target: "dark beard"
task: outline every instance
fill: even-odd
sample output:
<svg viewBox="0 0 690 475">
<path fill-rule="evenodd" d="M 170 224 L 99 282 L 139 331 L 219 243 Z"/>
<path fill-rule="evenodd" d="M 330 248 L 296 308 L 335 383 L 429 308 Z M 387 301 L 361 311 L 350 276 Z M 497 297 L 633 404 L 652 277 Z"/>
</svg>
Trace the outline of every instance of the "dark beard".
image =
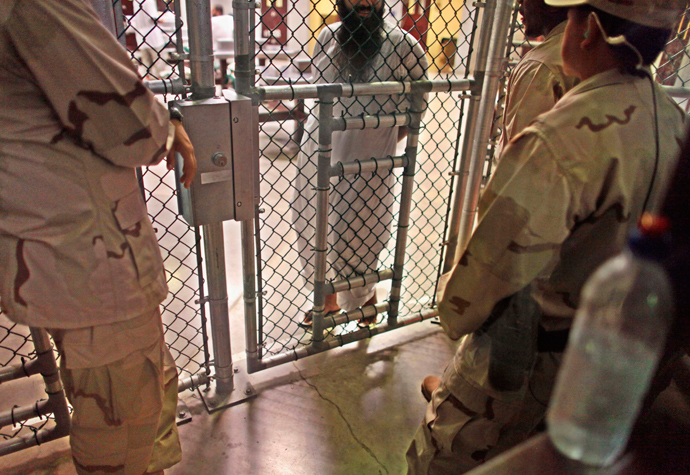
<svg viewBox="0 0 690 475">
<path fill-rule="evenodd" d="M 336 4 L 338 13 L 342 23 L 335 33 L 336 39 L 341 46 L 341 51 L 335 59 L 343 78 L 357 82 L 365 81 L 371 68 L 370 61 L 379 51 L 383 38 L 382 32 L 383 22 L 383 6 L 379 9 L 372 9 L 367 17 L 363 18 L 356 12 L 362 7 L 358 6 L 353 9 L 348 8 L 343 0 L 337 0 Z"/>
</svg>

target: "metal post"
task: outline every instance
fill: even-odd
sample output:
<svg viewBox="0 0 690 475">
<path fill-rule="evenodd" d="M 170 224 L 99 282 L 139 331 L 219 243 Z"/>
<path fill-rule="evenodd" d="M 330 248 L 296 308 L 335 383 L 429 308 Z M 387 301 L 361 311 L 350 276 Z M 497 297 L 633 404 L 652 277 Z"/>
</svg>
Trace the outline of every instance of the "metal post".
<svg viewBox="0 0 690 475">
<path fill-rule="evenodd" d="M 479 105 L 480 99 L 479 93 L 483 90 L 483 85 L 487 76 L 486 70 L 496 6 L 496 0 L 486 1 L 482 15 L 482 22 L 479 33 L 478 47 L 475 56 L 476 60 L 474 77 L 477 82 L 469 101 L 465 131 L 458 170 L 459 174 L 454 193 L 453 209 L 448 234 L 446 250 L 442 272 L 446 273 L 450 271 L 464 249 L 464 245 L 460 245 L 460 236 L 461 218 L 464 200 L 470 173 L 471 154 L 472 146 L 475 140 L 480 109 Z"/>
<path fill-rule="evenodd" d="M 394 273 L 389 300 L 390 306 L 388 313 L 388 325 L 392 327 L 396 325 L 399 311 L 399 306 L 405 258 L 408 231 L 410 218 L 412 197 L 416 167 L 418 141 L 422 116 L 426 104 L 423 93 L 417 92 L 409 95 L 411 100 L 410 115 L 410 122 L 405 153 L 407 160 L 407 164 L 403 172 L 403 177 L 400 207 L 393 269 Z"/>
<path fill-rule="evenodd" d="M 260 369 L 260 360 L 258 338 L 256 280 L 256 260 L 260 259 L 256 254 L 255 240 L 259 237 L 258 214 L 255 214 L 255 219 L 241 222 L 241 235 L 244 302 L 245 332 L 245 340 L 248 372 L 252 373 Z M 238 94 L 252 96 L 253 106 L 254 123 L 258 124 L 258 100 L 252 92 L 254 85 L 254 42 L 251 34 L 254 26 L 254 9 L 256 5 L 254 1 L 242 0 L 234 0 L 233 7 L 235 58 L 235 88 Z M 255 131 L 253 153 L 258 154 L 258 125 Z M 258 173 L 256 177 L 251 177 L 257 181 L 255 189 L 259 190 Z M 254 204 L 256 209 L 258 203 L 258 195 Z"/>
<path fill-rule="evenodd" d="M 234 404 L 246 398 L 239 399 L 232 394 L 235 386 L 232 359 L 224 248 L 224 237 L 222 221 L 202 226 L 208 290 L 214 359 L 215 386 L 205 391 L 203 399 L 209 412 Z M 215 85 L 213 68 L 210 2 L 206 0 L 186 0 L 187 11 L 190 55 L 192 100 L 211 98 L 215 95 Z"/>
<path fill-rule="evenodd" d="M 245 350 L 247 358 L 247 369 L 250 373 L 259 369 L 259 349 L 257 340 L 258 336 L 257 320 L 256 316 L 257 312 L 256 292 L 255 253 L 254 241 L 255 237 L 257 218 L 253 220 L 246 220 L 241 222 L 242 261 L 243 277 L 243 288 L 245 332 Z"/>
<path fill-rule="evenodd" d="M 214 97 L 215 93 L 215 84 L 213 70 L 213 52 L 210 5 L 209 0 L 187 0 L 186 4 L 188 25 L 191 77 L 192 99 L 196 100 Z"/>
<path fill-rule="evenodd" d="M 512 0 L 497 0 L 495 12 L 492 16 L 493 20 L 487 58 L 486 74 L 483 81 L 477 121 L 477 128 L 474 134 L 471 150 L 467 183 L 464 193 L 458 240 L 459 249 L 464 250 L 472 233 L 479 196 L 483 167 L 487 152 L 492 125 L 494 110 L 500 79 L 503 74 L 505 43 L 509 27 L 513 4 Z M 485 16 L 490 12 L 484 11 Z"/>
<path fill-rule="evenodd" d="M 325 285 L 328 243 L 327 241 L 330 181 L 331 149 L 334 99 L 335 95 L 329 89 L 334 86 L 325 86 L 319 98 L 319 135 L 317 171 L 316 202 L 315 253 L 314 294 L 314 303 L 312 317 L 313 322 L 312 329 L 312 345 L 318 346 L 323 344 L 324 336 L 325 296 Z"/>
<path fill-rule="evenodd" d="M 224 238 L 222 223 L 213 223 L 203 226 L 204 246 L 209 302 L 211 321 L 212 338 L 214 353 L 213 357 L 215 373 L 216 391 L 220 393 L 229 393 L 234 389 L 231 346 L 227 288 L 225 269 Z"/>
<path fill-rule="evenodd" d="M 116 36 L 120 44 L 126 49 L 126 38 L 124 32 L 125 28 L 124 23 L 124 17 L 123 8 L 121 0 L 114 0 L 112 3 L 112 9 L 114 16 L 114 20 L 115 26 Z M 105 0 L 109 2 L 111 0 Z"/>
<path fill-rule="evenodd" d="M 48 399 L 23 408 L 14 408 L 7 414 L 0 414 L 0 427 L 11 421 L 23 421 L 33 417 L 43 417 L 52 412 L 55 420 L 55 426 L 48 429 L 41 429 L 21 437 L 15 437 L 0 443 L 0 457 L 17 451 L 63 437 L 69 434 L 71 424 L 69 411 L 58 369 L 47 332 L 43 329 L 30 327 L 30 331 L 36 352 L 37 365 L 43 378 Z"/>
<path fill-rule="evenodd" d="M 235 59 L 235 88 L 238 94 L 249 95 L 254 85 L 255 64 L 254 66 L 255 46 L 253 34 L 255 1 L 251 0 L 234 0 L 233 3 Z"/>
</svg>

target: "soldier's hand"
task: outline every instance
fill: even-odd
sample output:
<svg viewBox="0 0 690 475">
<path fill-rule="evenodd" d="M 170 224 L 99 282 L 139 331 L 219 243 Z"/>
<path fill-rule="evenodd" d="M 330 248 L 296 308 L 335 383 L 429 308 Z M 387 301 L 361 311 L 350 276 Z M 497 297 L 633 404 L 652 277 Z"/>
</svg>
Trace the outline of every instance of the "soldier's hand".
<svg viewBox="0 0 690 475">
<path fill-rule="evenodd" d="M 175 128 L 175 137 L 171 149 L 166 158 L 168 170 L 172 170 L 175 165 L 175 153 L 180 153 L 183 158 L 183 166 L 182 175 L 179 180 L 185 188 L 189 188 L 196 173 L 197 165 L 193 146 L 188 136 L 181 123 L 177 119 L 172 119 L 171 122 Z"/>
</svg>

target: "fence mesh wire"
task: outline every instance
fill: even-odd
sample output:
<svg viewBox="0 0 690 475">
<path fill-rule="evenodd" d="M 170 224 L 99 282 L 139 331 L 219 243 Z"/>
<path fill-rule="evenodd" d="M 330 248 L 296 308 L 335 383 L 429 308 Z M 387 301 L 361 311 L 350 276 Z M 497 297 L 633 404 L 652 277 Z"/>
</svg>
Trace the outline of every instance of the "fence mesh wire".
<svg viewBox="0 0 690 475">
<path fill-rule="evenodd" d="M 313 293 L 300 274 L 310 275 L 314 268 L 303 271 L 298 236 L 295 232 L 292 201 L 300 189 L 296 189 L 297 178 L 306 171 L 298 162 L 299 152 L 310 139 L 304 137 L 304 123 L 316 113 L 310 101 L 278 101 L 262 104 L 261 143 L 261 189 L 260 248 L 262 304 L 260 310 L 262 332 L 260 339 L 266 355 L 282 353 L 310 343 L 312 335 L 298 326 L 312 305 Z M 433 305 L 435 286 L 441 264 L 453 186 L 451 172 L 457 168 L 457 158 L 460 151 L 466 103 L 460 94 L 436 94 L 430 98 L 421 133 L 405 265 L 400 314 L 408 315 Z M 421 1 L 390 4 L 386 19 L 408 31 L 423 43 L 429 63 L 428 78 L 467 77 L 481 7 L 468 3 L 457 6 L 452 2 L 429 3 Z M 338 20 L 336 9 L 304 11 L 295 3 L 265 2 L 261 14 L 262 31 L 254 33 L 265 40 L 257 50 L 261 65 L 258 76 L 258 84 L 299 84 L 315 80 L 311 74 L 323 73 L 309 68 L 315 41 L 322 27 Z M 501 123 L 507 78 L 512 68 L 528 49 L 537 45 L 539 40 L 526 40 L 520 21 L 516 3 L 506 43 L 506 65 L 495 112 L 494 125 L 483 178 L 484 185 L 490 177 L 492 159 L 501 134 Z M 685 14 L 665 53 L 655 65 L 659 81 L 666 85 L 684 86 L 688 76 L 687 28 L 689 23 Z M 338 250 L 333 246 L 350 226 L 345 226 L 343 212 L 331 206 L 329 210 L 329 270 L 338 260 Z M 361 220 L 356 224 L 371 237 L 372 243 L 385 245 L 378 256 L 378 269 L 391 268 L 396 239 L 387 239 Z M 394 234 L 398 217 L 401 180 L 400 172 L 393 172 L 394 180 L 384 193 L 393 195 L 395 201 L 379 222 L 385 224 L 389 212 L 392 216 Z M 375 196 L 380 188 L 361 183 L 362 177 L 357 177 L 359 185 L 338 183 L 331 186 L 331 202 L 347 202 L 345 189 L 357 186 Z M 358 329 L 353 323 L 329 330 L 328 336 L 335 336 Z M 366 258 L 367 253 L 360 250 L 361 240 L 356 239 L 347 247 L 351 254 Z M 367 208 L 360 201 L 346 207 L 355 214 Z M 326 275 L 328 281 L 333 281 L 335 272 Z M 306 208 L 307 216 L 313 216 L 313 208 Z M 374 74 L 372 80 L 386 80 Z M 678 100 L 686 108 L 687 100 Z M 390 286 L 378 284 L 386 291 Z M 363 269 L 370 270 L 369 262 Z"/>
<path fill-rule="evenodd" d="M 205 316 L 199 302 L 203 294 L 203 288 L 200 284 L 199 249 L 200 237 L 195 228 L 191 227 L 178 215 L 175 176 L 162 165 L 141 169 L 141 179 L 148 211 L 162 252 L 168 284 L 170 291 L 161 308 L 166 341 L 176 362 L 181 378 L 208 370 L 208 353 L 205 335 Z M 125 18 L 122 37 L 142 78 L 153 80 L 180 77 L 185 63 L 172 59 L 177 49 L 176 39 L 178 31 L 176 24 L 173 0 L 116 0 L 113 4 L 116 9 L 120 3 Z M 163 103 L 180 97 L 169 95 L 160 95 L 160 99 Z"/>
<path fill-rule="evenodd" d="M 297 325 L 311 307 L 312 295 L 299 276 L 301 266 L 290 209 L 298 170 L 297 153 L 304 138 L 304 123 L 315 113 L 309 101 L 281 101 L 261 104 L 260 143 L 261 200 L 259 289 L 263 294 L 259 311 L 262 346 L 266 354 L 279 354 L 309 343 L 312 335 Z M 400 312 L 408 315 L 433 305 L 433 296 L 442 258 L 447 221 L 457 165 L 466 110 L 462 93 L 430 95 L 420 137 Z M 161 166 L 142 170 L 146 202 L 159 239 L 171 292 L 162 307 L 167 340 L 183 377 L 207 370 L 209 362 L 204 336 L 205 318 L 197 301 L 203 294 L 200 278 L 199 234 L 178 216 L 173 174 Z M 311 80 L 310 59 L 316 37 L 324 25 L 338 20 L 333 7 L 309 2 L 263 1 L 257 31 L 258 84 L 304 83 Z M 418 1 L 389 4 L 385 20 L 398 25 L 423 41 L 430 66 L 427 72 L 429 79 L 468 77 L 480 10 L 474 3 L 433 2 Z M 149 79 L 174 78 L 181 76 L 183 63 L 172 60 L 176 34 L 172 0 L 114 0 L 114 8 L 122 8 L 125 18 L 125 42 L 142 77 Z M 659 82 L 671 86 L 687 86 L 690 76 L 687 42 L 690 14 L 686 11 L 666 50 L 655 65 Z M 35 357 L 27 328 L 13 323 L 0 311 L 0 368 Z M 0 410 L 31 403 L 44 396 L 41 380 L 4 384 L 0 393 L 5 404 Z M 392 229 L 395 233 L 399 208 L 400 172 L 395 171 L 390 182 L 373 186 L 365 176 L 341 181 L 340 188 L 362 187 L 393 196 L 393 204 L 383 213 L 392 217 Z M 229 46 L 216 39 L 213 45 L 230 66 L 217 62 L 218 85 L 232 86 L 232 54 L 222 50 Z M 508 65 L 516 63 L 520 56 L 522 35 L 516 14 L 507 42 Z M 1 429 L 0 436 L 4 439 L 35 432 L 49 422 L 44 418 Z M 378 257 L 378 269 L 392 267 L 394 239 L 385 239 L 373 230 L 384 245 Z M 330 330 L 330 336 L 354 330 L 356 323 Z M 500 101 L 495 120 L 494 144 L 500 135 Z M 382 283 L 378 295 L 384 299 L 389 284 Z M 687 111 L 688 100 L 678 100 Z M 161 95 L 162 102 L 173 99 Z M 488 161 L 493 151 L 487 150 Z"/>
<path fill-rule="evenodd" d="M 309 129 L 303 132 L 303 124 L 315 119 L 316 109 L 311 102 L 282 101 L 262 104 L 264 121 L 261 125 L 261 207 L 264 211 L 260 219 L 261 289 L 264 293 L 260 313 L 263 331 L 260 337 L 266 355 L 282 353 L 310 343 L 312 334 L 298 326 L 312 306 L 313 295 L 307 282 L 313 275 L 313 261 L 307 266 L 299 257 L 311 251 L 309 243 L 299 241 L 296 229 L 307 228 L 305 234 L 313 233 L 313 201 L 301 207 L 292 204 L 297 197 L 307 194 L 314 185 L 315 167 L 304 165 L 316 161 L 317 131 Z M 431 305 L 440 263 L 453 178 L 450 173 L 454 169 L 461 138 L 460 128 L 466 103 L 458 92 L 430 96 L 419 140 L 419 147 L 400 310 L 401 315 L 409 315 Z M 389 239 L 390 231 L 395 236 L 400 206 L 401 172 L 397 171 L 361 174 L 332 181 L 329 214 L 328 282 L 392 267 L 395 248 L 395 237 Z M 467 77 L 478 11 L 476 6 L 446 4 L 434 14 L 454 19 L 438 31 L 429 29 L 428 16 L 435 8 L 421 3 L 410 7 L 410 14 L 400 14 L 400 8 L 386 11 L 385 19 L 388 23 L 406 25 L 417 38 L 435 36 L 435 40 L 426 44 L 429 79 Z M 324 77 L 340 76 L 335 82 L 363 82 L 348 64 L 334 65 L 340 70 L 329 75 L 325 70 L 333 65 L 322 62 L 310 70 L 311 49 L 324 25 L 336 20 L 329 12 L 319 12 L 319 22 L 311 23 L 308 34 L 287 45 L 271 45 L 273 39 L 269 34 L 263 50 L 278 46 L 283 52 L 295 47 L 299 50 L 286 59 L 268 58 L 259 75 L 259 84 L 306 83 Z M 385 113 L 405 110 L 396 97 L 377 96 L 341 100 L 335 105 L 336 116 Z M 394 51 L 390 57 L 370 61 L 379 68 L 363 73 L 367 82 L 392 80 L 390 69 L 401 62 Z M 330 337 L 359 329 L 355 322 L 329 330 Z M 279 120 L 284 112 L 297 109 L 306 119 Z M 379 283 L 378 300 L 386 299 L 391 282 Z M 300 13 L 294 4 L 285 14 L 302 17 L 307 24 L 308 14 Z M 262 18 L 270 16 L 274 9 L 263 9 Z M 404 150 L 404 140 L 394 153 L 399 156 Z M 300 31 L 292 32 L 289 20 L 285 26 L 296 37 Z M 292 217 L 295 210 L 299 210 L 299 218 Z M 299 161 L 300 150 L 306 155 Z"/>
</svg>

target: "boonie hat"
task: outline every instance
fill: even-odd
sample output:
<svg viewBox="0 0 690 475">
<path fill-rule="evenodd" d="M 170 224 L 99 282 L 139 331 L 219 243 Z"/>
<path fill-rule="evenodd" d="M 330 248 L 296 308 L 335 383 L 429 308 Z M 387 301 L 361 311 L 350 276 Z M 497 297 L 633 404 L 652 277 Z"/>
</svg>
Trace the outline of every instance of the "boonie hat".
<svg viewBox="0 0 690 475">
<path fill-rule="evenodd" d="M 687 0 L 545 0 L 545 4 L 556 7 L 572 7 L 586 4 L 612 15 L 642 25 L 657 28 L 672 29 L 679 19 L 687 4 Z"/>
</svg>

